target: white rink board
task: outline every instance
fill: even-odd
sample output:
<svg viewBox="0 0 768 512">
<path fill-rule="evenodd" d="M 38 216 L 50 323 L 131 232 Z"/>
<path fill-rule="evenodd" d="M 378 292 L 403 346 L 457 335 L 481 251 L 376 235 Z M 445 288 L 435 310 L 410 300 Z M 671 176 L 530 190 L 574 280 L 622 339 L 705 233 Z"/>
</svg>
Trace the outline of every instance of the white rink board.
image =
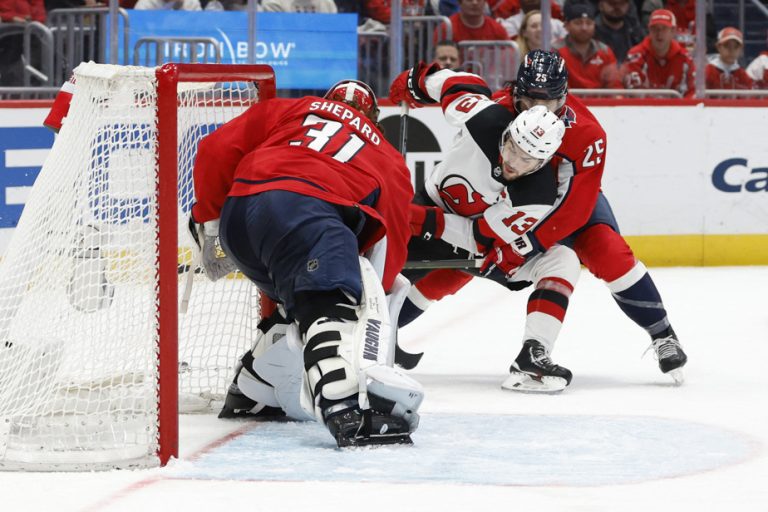
<svg viewBox="0 0 768 512">
<path fill-rule="evenodd" d="M 603 181 L 604 188 L 625 235 L 736 234 L 768 234 L 768 146 L 765 128 L 768 124 L 768 108 L 706 107 L 701 106 L 679 107 L 642 107 L 589 107 L 607 131 L 608 155 Z M 410 115 L 427 125 L 443 151 L 447 148 L 457 130 L 446 123 L 438 107 L 411 110 Z M 748 166 L 734 165 L 725 172 L 725 182 L 737 191 L 726 192 L 717 189 L 713 183 L 713 170 L 727 159 L 745 159 Z M 426 174 L 441 154 L 418 154 L 407 158 L 411 169 L 416 159 L 424 159 Z M 399 114 L 399 107 L 382 107 L 382 118 Z M 758 191 L 748 191 L 744 185 L 748 182 Z"/>
<path fill-rule="evenodd" d="M 590 107 L 606 129 L 608 137 L 608 156 L 603 185 L 625 236 L 768 234 L 768 147 L 765 128 L 768 124 L 768 108 L 753 107 L 647 106 Z M 28 148 L 22 141 L 28 133 L 23 130 L 41 126 L 48 108 L 6 108 L 0 101 L 0 127 L 3 131 L 4 149 L 0 155 L 0 172 L 9 173 L 14 165 L 40 166 L 48 148 L 43 147 Z M 442 151 L 449 147 L 456 130 L 445 122 L 438 107 L 411 110 L 411 115 L 426 125 L 440 147 L 431 152 L 409 152 L 407 159 L 410 169 L 422 164 L 427 174 L 442 157 Z M 0 178 L 0 188 L 6 203 L 23 204 L 28 192 L 25 187 L 16 187 Z M 730 191 L 719 190 L 713 183 L 713 174 L 717 166 L 731 159 L 739 159 L 743 163 L 728 167 L 723 176 L 723 183 Z M 0 228 L 0 253 L 4 249 L 14 228 Z M 399 107 L 382 107 L 382 119 L 399 115 Z"/>
</svg>

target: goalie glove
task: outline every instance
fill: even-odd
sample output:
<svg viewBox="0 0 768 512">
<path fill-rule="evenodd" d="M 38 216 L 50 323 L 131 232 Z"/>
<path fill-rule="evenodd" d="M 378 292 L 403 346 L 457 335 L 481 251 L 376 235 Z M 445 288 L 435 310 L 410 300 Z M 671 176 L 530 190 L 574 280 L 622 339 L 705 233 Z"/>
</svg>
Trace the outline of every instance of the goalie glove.
<svg viewBox="0 0 768 512">
<path fill-rule="evenodd" d="M 188 228 L 202 256 L 202 263 L 207 277 L 212 281 L 216 281 L 230 273 L 236 269 L 236 265 L 224 252 L 219 243 L 218 236 L 219 220 L 217 219 L 200 224 L 195 221 L 192 215 L 190 214 Z"/>
<path fill-rule="evenodd" d="M 438 103 L 427 94 L 425 87 L 426 77 L 442 69 L 435 63 L 427 65 L 422 61 L 416 66 L 400 73 L 393 81 L 390 87 L 389 98 L 393 103 L 398 104 L 404 102 L 411 108 L 416 108 L 423 105 Z"/>
<path fill-rule="evenodd" d="M 411 204 L 409 208 L 410 212 L 410 228 L 412 237 L 419 237 L 425 240 L 436 239 L 441 239 L 443 233 L 445 229 L 445 218 L 443 210 L 437 207 L 419 205 L 417 204 Z"/>
</svg>

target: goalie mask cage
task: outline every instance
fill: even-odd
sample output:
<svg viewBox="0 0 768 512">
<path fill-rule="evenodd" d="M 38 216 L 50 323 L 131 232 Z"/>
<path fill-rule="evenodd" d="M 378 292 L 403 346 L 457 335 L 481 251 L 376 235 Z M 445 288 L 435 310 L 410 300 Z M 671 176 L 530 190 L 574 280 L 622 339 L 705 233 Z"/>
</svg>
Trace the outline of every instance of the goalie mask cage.
<svg viewBox="0 0 768 512">
<path fill-rule="evenodd" d="M 238 357 L 251 346 L 259 317 L 259 294 L 253 285 L 236 272 L 213 284 L 196 272 L 188 312 L 179 315 L 179 298 L 192 264 L 192 240 L 185 228 L 193 200 L 192 169 L 200 139 L 260 99 L 275 96 L 273 69 L 260 65 L 168 65 L 155 69 L 86 63 L 75 69 L 76 91 L 62 129 L 34 185 L 17 228 L 0 265 L 0 469 L 85 470 L 163 465 L 178 452 L 178 412 L 210 411 L 223 398 Z"/>
</svg>

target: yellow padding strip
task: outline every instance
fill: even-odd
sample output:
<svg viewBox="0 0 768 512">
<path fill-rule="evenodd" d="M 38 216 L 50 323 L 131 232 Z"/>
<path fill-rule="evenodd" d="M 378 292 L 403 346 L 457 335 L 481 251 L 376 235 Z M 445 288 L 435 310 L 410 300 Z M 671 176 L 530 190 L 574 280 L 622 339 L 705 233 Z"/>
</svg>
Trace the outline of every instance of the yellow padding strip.
<svg viewBox="0 0 768 512">
<path fill-rule="evenodd" d="M 754 235 L 684 235 L 630 236 L 625 237 L 637 257 L 648 266 L 716 266 L 739 265 L 768 265 L 768 234 L 758 234 Z"/>
</svg>

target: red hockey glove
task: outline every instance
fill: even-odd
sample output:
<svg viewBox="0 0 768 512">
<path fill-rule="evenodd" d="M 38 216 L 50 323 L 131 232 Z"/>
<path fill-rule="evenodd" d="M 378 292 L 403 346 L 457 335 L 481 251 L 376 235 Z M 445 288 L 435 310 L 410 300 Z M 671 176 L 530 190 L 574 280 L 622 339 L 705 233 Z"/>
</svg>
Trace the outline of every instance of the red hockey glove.
<svg viewBox="0 0 768 512">
<path fill-rule="evenodd" d="M 507 243 L 496 234 L 483 217 L 480 217 L 473 222 L 473 234 L 479 251 L 487 255 L 480 270 L 481 275 L 487 276 L 497 269 L 504 273 L 507 277 L 511 277 L 525 262 L 525 257 L 518 252 L 513 245 Z"/>
<path fill-rule="evenodd" d="M 439 207 L 426 206 L 415 204 L 410 204 L 410 227 L 412 236 L 422 238 L 426 240 L 441 238 L 445 228 L 445 220 L 444 213 Z"/>
<path fill-rule="evenodd" d="M 438 102 L 431 99 L 426 92 L 425 85 L 425 81 L 427 76 L 441 69 L 439 65 L 435 63 L 428 65 L 420 61 L 418 65 L 401 73 L 395 78 L 390 87 L 389 98 L 393 103 L 398 104 L 405 101 L 411 109 L 427 104 L 433 104 Z"/>
<path fill-rule="evenodd" d="M 495 269 L 499 269 L 507 278 L 512 277 L 525 262 L 525 258 L 514 248 L 512 244 L 505 244 L 503 245 L 495 245 L 487 254 L 480 270 L 481 275 L 486 276 L 490 275 Z"/>
</svg>

